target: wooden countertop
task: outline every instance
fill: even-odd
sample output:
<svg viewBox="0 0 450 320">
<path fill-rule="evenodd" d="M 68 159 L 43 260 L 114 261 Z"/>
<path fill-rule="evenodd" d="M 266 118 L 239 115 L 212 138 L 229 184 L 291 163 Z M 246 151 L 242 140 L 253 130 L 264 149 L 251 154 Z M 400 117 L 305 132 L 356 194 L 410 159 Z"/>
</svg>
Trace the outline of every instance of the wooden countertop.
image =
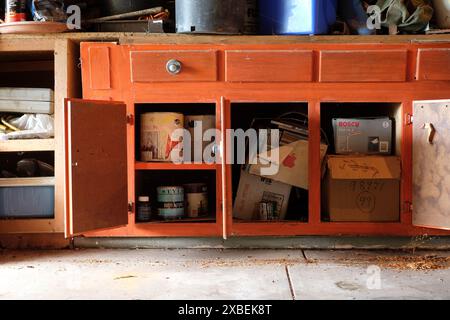
<svg viewBox="0 0 450 320">
<path fill-rule="evenodd" d="M 374 36 L 274 36 L 232 36 L 208 35 L 159 34 L 131 33 L 62 33 L 60 34 L 27 34 L 1 35 L 0 40 L 17 40 L 24 41 L 27 39 L 39 40 L 56 39 L 69 39 L 76 42 L 87 41 L 114 41 L 123 44 L 148 43 L 151 44 L 188 44 L 192 43 L 199 44 L 280 44 L 307 43 L 383 43 L 446 42 L 450 42 L 450 34 L 428 35 L 400 35 L 390 36 L 386 35 Z"/>
</svg>

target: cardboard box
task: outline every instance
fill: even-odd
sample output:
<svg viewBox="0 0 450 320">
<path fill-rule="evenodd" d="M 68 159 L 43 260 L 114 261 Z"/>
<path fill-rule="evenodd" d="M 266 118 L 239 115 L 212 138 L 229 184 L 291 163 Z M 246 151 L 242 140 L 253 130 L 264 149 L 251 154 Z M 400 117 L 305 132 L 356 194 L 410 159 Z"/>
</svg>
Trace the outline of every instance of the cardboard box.
<svg viewBox="0 0 450 320">
<path fill-rule="evenodd" d="M 323 190 L 323 199 L 324 211 L 329 214 L 330 221 L 337 222 L 360 222 L 364 221 L 375 222 L 388 222 L 399 221 L 400 207 L 400 193 L 401 163 L 399 157 L 365 156 L 356 157 L 354 156 L 330 156 L 327 160 L 327 173 Z"/>
<path fill-rule="evenodd" d="M 249 171 L 251 174 L 260 175 L 282 183 L 308 190 L 309 188 L 309 145 L 308 141 L 302 140 L 297 140 L 299 141 L 278 148 L 279 152 L 279 161 L 272 161 L 272 164 L 279 164 L 279 170 L 277 174 L 269 176 L 261 175 L 261 169 L 270 166 L 259 164 L 251 165 Z M 320 149 L 321 163 L 324 161 L 328 146 L 324 144 L 321 144 Z M 268 153 L 258 154 L 259 161 L 264 160 L 269 162 L 270 158 L 267 154 Z"/>
<path fill-rule="evenodd" d="M 336 118 L 332 120 L 335 142 L 335 150 L 336 154 L 377 154 L 390 155 L 392 151 L 393 121 L 389 118 Z"/>
<path fill-rule="evenodd" d="M 238 190 L 233 209 L 233 217 L 245 220 L 260 220 L 260 202 L 275 202 L 276 204 L 274 214 L 279 217 L 279 220 L 285 220 L 290 194 L 292 187 L 288 185 L 262 177 L 251 174 L 245 171 L 241 171 L 241 173 Z"/>
</svg>

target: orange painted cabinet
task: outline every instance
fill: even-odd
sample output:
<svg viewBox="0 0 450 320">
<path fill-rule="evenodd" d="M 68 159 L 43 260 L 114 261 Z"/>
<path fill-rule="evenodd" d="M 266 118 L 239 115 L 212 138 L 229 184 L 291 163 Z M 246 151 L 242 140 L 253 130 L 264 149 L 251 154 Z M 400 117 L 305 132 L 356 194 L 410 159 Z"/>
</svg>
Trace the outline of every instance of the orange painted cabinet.
<svg viewBox="0 0 450 320">
<path fill-rule="evenodd" d="M 440 155 L 446 144 L 446 113 L 450 89 L 450 84 L 443 71 L 447 65 L 450 44 L 318 44 L 302 43 L 261 45 L 249 44 L 198 44 L 120 45 L 109 43 L 81 43 L 81 51 L 84 100 L 67 101 L 66 108 L 67 235 L 134 237 L 183 237 L 284 236 L 319 235 L 386 235 L 390 236 L 447 235 L 450 225 L 448 217 L 433 202 L 444 208 L 448 189 L 442 183 L 432 186 L 438 175 L 443 182 L 447 174 Z M 329 154 L 335 153 L 332 120 L 338 118 L 385 117 L 393 121 L 392 155 L 399 158 L 398 214 L 388 221 L 336 221 L 331 219 L 325 205 L 323 161 L 327 144 Z M 176 164 L 170 162 L 148 161 L 142 153 L 142 120 L 146 113 L 169 112 L 185 119 L 211 118 L 211 127 L 220 130 L 215 146 L 221 160 L 236 152 L 225 147 L 230 138 L 226 130 L 272 127 L 294 122 L 307 136 L 290 151 L 292 166 L 303 166 L 305 174 L 298 176 L 283 170 L 267 187 L 267 178 L 254 174 L 259 167 L 252 166 L 244 172 L 240 163 L 234 164 L 222 161 L 210 164 L 205 162 Z M 174 220 L 150 219 L 142 222 L 137 215 L 137 203 L 141 196 L 149 196 L 154 213 L 165 206 L 158 200 L 158 186 L 172 187 L 172 192 L 192 183 L 204 185 L 205 214 Z M 282 215 L 275 220 L 264 217 L 244 199 L 262 194 L 268 201 L 275 201 L 270 190 L 277 189 L 276 200 Z M 423 148 L 434 160 L 436 167 L 421 166 Z M 428 190 L 437 190 L 432 194 L 427 194 Z"/>
</svg>

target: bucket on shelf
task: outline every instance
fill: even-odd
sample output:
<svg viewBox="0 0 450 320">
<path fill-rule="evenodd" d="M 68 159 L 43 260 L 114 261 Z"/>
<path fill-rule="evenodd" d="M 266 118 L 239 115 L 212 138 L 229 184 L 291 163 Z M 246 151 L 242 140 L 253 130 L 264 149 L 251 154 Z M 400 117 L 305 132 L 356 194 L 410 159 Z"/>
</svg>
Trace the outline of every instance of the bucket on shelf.
<svg viewBox="0 0 450 320">
<path fill-rule="evenodd" d="M 329 30 L 330 26 L 336 22 L 337 0 L 279 0 L 275 1 L 271 0 L 259 0 L 260 26 L 261 34 L 299 35 L 326 34 Z"/>
<path fill-rule="evenodd" d="M 176 27 L 177 33 L 193 33 L 216 34 L 255 34 L 257 31 L 257 14 L 256 12 L 257 0 L 229 0 L 225 1 L 221 0 L 176 0 Z"/>
<path fill-rule="evenodd" d="M 159 218 L 166 220 L 180 219 L 185 216 L 185 207 L 184 188 L 179 186 L 164 186 L 157 188 L 158 214 Z"/>
<path fill-rule="evenodd" d="M 141 161 L 147 162 L 156 161 L 170 161 L 171 157 L 171 153 L 173 149 L 181 148 L 182 141 L 174 141 L 172 138 L 172 133 L 178 129 L 183 129 L 184 125 L 184 118 L 183 114 L 166 112 L 153 112 L 151 113 L 145 113 L 141 115 L 141 132 L 140 141 Z"/>
</svg>

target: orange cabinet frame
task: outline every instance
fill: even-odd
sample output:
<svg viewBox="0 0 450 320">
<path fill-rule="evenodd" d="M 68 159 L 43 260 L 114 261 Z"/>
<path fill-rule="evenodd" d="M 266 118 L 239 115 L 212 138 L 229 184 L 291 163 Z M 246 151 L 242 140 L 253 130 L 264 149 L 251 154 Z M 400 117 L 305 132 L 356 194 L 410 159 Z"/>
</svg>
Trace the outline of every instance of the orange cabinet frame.
<svg viewBox="0 0 450 320">
<path fill-rule="evenodd" d="M 127 123 L 124 133 L 127 143 L 126 151 L 129 212 L 117 212 L 118 216 L 128 216 L 128 224 L 111 227 L 104 215 L 82 215 L 83 219 L 92 219 L 94 228 L 79 229 L 77 233 L 67 227 L 67 236 L 82 235 L 88 237 L 184 237 L 281 236 L 321 235 L 364 235 L 393 236 L 450 235 L 450 231 L 437 228 L 424 228 L 413 225 L 412 118 L 414 101 L 450 99 L 450 75 L 445 76 L 440 67 L 450 65 L 450 43 L 343 44 L 339 43 L 313 44 L 309 43 L 287 44 L 176 44 L 119 45 L 114 43 L 81 43 L 83 90 L 84 107 L 98 100 L 101 105 L 112 101 L 122 102 L 127 116 L 120 120 Z M 233 103 L 253 103 L 276 102 L 280 103 L 299 102 L 308 104 L 309 128 L 309 211 L 308 222 L 285 221 L 281 222 L 234 222 L 232 216 L 232 178 L 230 165 L 177 165 L 165 163 L 142 163 L 135 160 L 135 138 L 136 104 L 151 103 L 210 103 L 215 104 L 216 128 L 231 128 L 231 111 Z M 321 115 L 325 103 L 396 103 L 400 105 L 401 151 L 402 175 L 400 221 L 387 223 L 358 222 L 350 223 L 324 222 L 321 218 L 321 188 L 320 141 Z M 135 223 L 136 173 L 142 170 L 213 170 L 216 177 L 216 221 L 212 223 Z M 77 224 L 73 220 L 77 215 L 70 204 L 71 188 L 68 181 L 67 192 L 67 226 Z M 170 73 L 167 64 L 173 57 L 183 65 L 180 73 Z M 93 115 L 93 119 L 102 120 L 102 115 Z M 67 153 L 67 169 L 72 166 Z M 70 135 L 66 128 L 66 143 Z M 441 60 L 431 62 L 428 57 Z"/>
</svg>

